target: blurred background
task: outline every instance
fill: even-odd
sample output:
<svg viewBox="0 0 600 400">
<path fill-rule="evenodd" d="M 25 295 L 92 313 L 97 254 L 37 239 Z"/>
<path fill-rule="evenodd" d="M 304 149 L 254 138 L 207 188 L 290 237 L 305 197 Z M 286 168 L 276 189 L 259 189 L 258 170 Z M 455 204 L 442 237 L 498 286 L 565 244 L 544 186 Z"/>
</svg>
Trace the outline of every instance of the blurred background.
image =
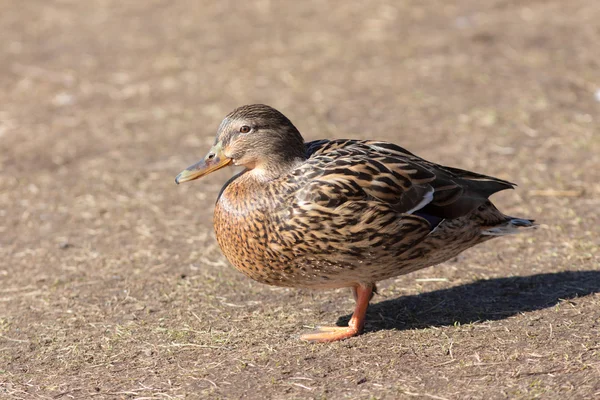
<svg viewBox="0 0 600 400">
<path fill-rule="evenodd" d="M 579 398 L 597 394 L 598 355 L 575 349 L 597 346 L 598 294 L 583 297 L 573 315 L 545 315 L 559 299 L 598 292 L 597 274 L 562 279 L 526 281 L 535 288 L 559 285 L 535 307 L 517 305 L 508 310 L 488 309 L 505 292 L 490 290 L 490 303 L 475 303 L 473 315 L 521 315 L 512 319 L 494 318 L 488 330 L 465 340 L 465 328 L 453 326 L 477 321 L 460 317 L 459 291 L 423 299 L 418 294 L 460 287 L 484 279 L 598 270 L 600 183 L 600 3 L 594 0 L 386 1 L 228 1 L 0 0 L 0 383 L 0 393 L 21 398 L 106 396 L 111 398 L 145 396 L 251 396 L 261 390 L 267 396 L 385 397 L 411 393 L 457 398 L 444 376 L 468 388 L 465 397 L 501 392 L 512 398 L 563 392 Z M 347 292 L 315 292 L 273 288 L 254 283 L 234 271 L 222 256 L 212 234 L 212 205 L 229 172 L 224 171 L 187 185 L 175 186 L 174 176 L 206 153 L 222 118 L 236 106 L 258 102 L 271 105 L 288 116 L 308 140 L 323 138 L 366 138 L 392 141 L 432 161 L 518 182 L 517 190 L 498 194 L 493 200 L 508 214 L 538 219 L 543 228 L 534 233 L 487 243 L 440 267 L 383 283 L 382 298 L 415 296 L 412 303 L 397 303 L 386 315 L 397 322 L 374 323 L 363 338 L 326 347 L 303 344 L 292 336 L 312 323 L 330 323 L 353 308 Z M 441 314 L 418 328 L 403 325 L 407 319 L 419 320 L 410 307 L 429 309 L 431 305 Z M 555 326 L 547 341 L 531 342 L 520 326 L 541 326 Z M 468 387 L 474 372 L 495 378 Z M 542 371 L 564 371 L 554 376 L 516 374 L 524 368 L 533 374 Z M 499 335 L 509 335 L 493 349 L 484 348 Z M 366 357 L 379 366 L 353 368 Z M 361 356 L 352 345 L 358 342 L 365 353 Z M 576 334 L 563 321 L 575 321 Z M 454 354 L 446 350 L 462 340 Z"/>
</svg>

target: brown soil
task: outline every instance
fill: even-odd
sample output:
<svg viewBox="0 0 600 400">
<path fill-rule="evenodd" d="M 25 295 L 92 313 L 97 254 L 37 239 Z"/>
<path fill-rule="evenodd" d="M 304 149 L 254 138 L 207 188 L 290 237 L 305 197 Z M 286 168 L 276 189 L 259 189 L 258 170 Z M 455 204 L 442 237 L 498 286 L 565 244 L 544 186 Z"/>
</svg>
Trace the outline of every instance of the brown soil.
<svg viewBox="0 0 600 400">
<path fill-rule="evenodd" d="M 290 2 L 58 0 L 0 1 L 0 399 L 122 399 L 237 398 L 393 399 L 600 398 L 600 98 L 600 4 L 597 0 L 375 1 Z M 275 288 L 252 282 L 231 268 L 218 250 L 212 231 L 212 204 L 229 173 L 221 172 L 191 184 L 175 186 L 173 176 L 206 152 L 221 118 L 235 106 L 256 102 L 271 104 L 289 116 L 308 139 L 342 137 L 375 138 L 393 141 L 431 160 L 516 181 L 520 188 L 494 196 L 494 201 L 505 213 L 538 219 L 539 231 L 488 242 L 443 265 L 382 283 L 369 312 L 365 335 L 338 343 L 308 345 L 297 338 L 316 324 L 346 323 L 354 304 L 349 291 L 315 291 Z"/>
</svg>

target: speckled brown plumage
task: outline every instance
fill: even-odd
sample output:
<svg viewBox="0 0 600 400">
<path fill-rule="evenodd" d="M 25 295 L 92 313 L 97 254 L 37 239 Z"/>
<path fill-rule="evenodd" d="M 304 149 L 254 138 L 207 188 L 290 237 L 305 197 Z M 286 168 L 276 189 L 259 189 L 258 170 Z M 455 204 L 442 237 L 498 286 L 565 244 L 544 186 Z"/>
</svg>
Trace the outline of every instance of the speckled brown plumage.
<svg viewBox="0 0 600 400">
<path fill-rule="evenodd" d="M 227 259 L 240 271 L 251 278 L 270 285 L 316 288 L 352 287 L 357 297 L 357 310 L 349 328 L 327 328 L 316 334 L 306 336 L 308 340 L 326 341 L 342 339 L 358 333 L 362 328 L 367 303 L 376 282 L 440 263 L 477 244 L 497 236 L 515 232 L 521 227 L 533 227 L 532 221 L 505 216 L 487 199 L 491 194 L 515 186 L 506 181 L 429 162 L 392 143 L 368 140 L 322 140 L 306 143 L 291 122 L 278 111 L 262 104 L 240 107 L 226 117 L 219 128 L 215 145 L 207 157 L 178 176 L 178 182 L 193 179 L 228 164 L 244 165 L 246 169 L 228 182 L 219 195 L 215 208 L 214 223 L 217 240 Z"/>
</svg>

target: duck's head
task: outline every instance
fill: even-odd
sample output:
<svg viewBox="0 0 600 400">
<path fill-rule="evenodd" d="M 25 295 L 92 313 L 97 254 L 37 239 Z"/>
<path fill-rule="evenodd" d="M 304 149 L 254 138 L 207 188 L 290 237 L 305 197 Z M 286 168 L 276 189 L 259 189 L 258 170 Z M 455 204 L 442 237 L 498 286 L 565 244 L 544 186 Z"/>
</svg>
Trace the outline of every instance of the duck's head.
<svg viewBox="0 0 600 400">
<path fill-rule="evenodd" d="M 300 133 L 287 117 L 272 107 L 260 104 L 239 107 L 226 116 L 219 126 L 214 145 L 202 160 L 181 172 L 175 179 L 177 184 L 197 179 L 221 168 L 232 165 L 243 166 L 258 177 L 266 179 L 272 179 L 278 176 L 306 158 L 304 141 Z"/>
</svg>

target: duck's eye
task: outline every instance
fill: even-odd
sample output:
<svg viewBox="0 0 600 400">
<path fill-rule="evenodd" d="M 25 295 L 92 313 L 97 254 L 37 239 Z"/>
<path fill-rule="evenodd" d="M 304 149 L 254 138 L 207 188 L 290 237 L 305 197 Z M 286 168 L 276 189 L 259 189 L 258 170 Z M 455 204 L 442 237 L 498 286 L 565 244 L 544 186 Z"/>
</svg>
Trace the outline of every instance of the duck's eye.
<svg viewBox="0 0 600 400">
<path fill-rule="evenodd" d="M 239 130 L 241 134 L 242 133 L 247 133 L 251 131 L 251 128 L 249 126 L 245 125 L 243 126 L 241 126 Z"/>
</svg>

